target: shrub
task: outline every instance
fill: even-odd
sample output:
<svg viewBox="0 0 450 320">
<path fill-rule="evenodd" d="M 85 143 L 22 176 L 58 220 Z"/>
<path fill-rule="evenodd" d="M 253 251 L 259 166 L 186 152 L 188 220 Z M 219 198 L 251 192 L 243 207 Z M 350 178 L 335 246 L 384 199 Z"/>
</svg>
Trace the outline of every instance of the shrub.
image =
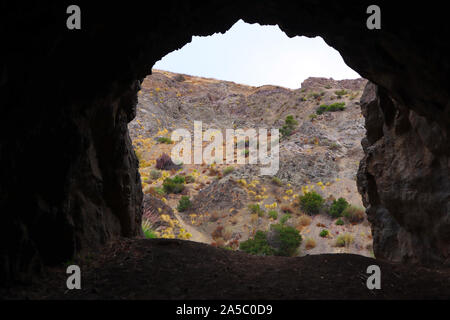
<svg viewBox="0 0 450 320">
<path fill-rule="evenodd" d="M 158 170 L 151 170 L 150 173 L 150 178 L 153 180 L 159 179 L 161 176 L 161 172 Z"/>
<path fill-rule="evenodd" d="M 212 166 L 208 168 L 208 175 L 211 176 L 215 176 L 219 174 L 219 171 L 213 166 Z"/>
<path fill-rule="evenodd" d="M 268 212 L 268 216 L 273 219 L 276 220 L 278 217 L 278 212 L 275 210 L 271 210 Z"/>
<path fill-rule="evenodd" d="M 300 245 L 301 244 L 302 238 L 298 231 L 295 228 L 281 224 L 274 224 L 270 226 L 271 237 L 271 241 L 274 243 L 275 255 L 284 256 L 292 256 Z"/>
<path fill-rule="evenodd" d="M 214 239 L 216 239 L 222 237 L 222 233 L 224 228 L 222 228 L 224 227 L 220 225 L 218 226 L 217 226 L 215 230 L 211 233 L 211 237 Z"/>
<path fill-rule="evenodd" d="M 363 221 L 364 219 L 365 212 L 364 208 L 359 207 L 351 205 L 350 204 L 343 212 L 343 216 L 351 222 L 353 223 L 357 223 Z"/>
<path fill-rule="evenodd" d="M 349 205 L 349 203 L 342 197 L 337 200 L 334 200 L 330 207 L 329 212 L 329 213 L 333 218 L 337 218 L 341 217 L 343 212 Z"/>
<path fill-rule="evenodd" d="M 148 229 L 149 230 L 143 230 L 145 238 L 148 239 L 153 239 L 157 238 L 157 237 L 156 233 L 152 230 Z"/>
<path fill-rule="evenodd" d="M 316 247 L 316 241 L 312 238 L 308 238 L 306 239 L 305 240 L 305 249 L 307 250 L 314 249 L 312 248 Z"/>
<path fill-rule="evenodd" d="M 230 166 L 226 167 L 223 171 L 223 175 L 225 175 L 229 174 L 234 171 L 234 167 Z"/>
<path fill-rule="evenodd" d="M 301 215 L 298 219 L 299 224 L 302 226 L 307 226 L 311 224 L 312 218 L 307 215 L 303 215 L 305 214 Z"/>
<path fill-rule="evenodd" d="M 193 183 L 195 182 L 195 178 L 191 175 L 189 175 L 185 177 L 185 183 L 188 184 Z"/>
<path fill-rule="evenodd" d="M 316 99 L 321 96 L 320 95 L 320 94 L 316 92 L 312 92 L 311 94 L 310 92 L 310 97 L 312 97 Z"/>
<path fill-rule="evenodd" d="M 329 231 L 327 229 L 323 229 L 320 233 L 320 235 L 319 233 L 320 237 L 327 237 L 329 235 Z"/>
<path fill-rule="evenodd" d="M 307 117 L 309 117 L 309 119 L 313 120 L 317 118 L 317 114 L 311 114 Z"/>
<path fill-rule="evenodd" d="M 343 95 L 347 94 L 347 91 L 345 90 L 338 90 L 334 92 L 338 97 L 342 97 Z"/>
<path fill-rule="evenodd" d="M 278 186 L 282 186 L 282 182 L 279 178 L 274 176 L 272 179 L 272 183 Z"/>
<path fill-rule="evenodd" d="M 156 233 L 152 230 L 152 223 L 148 220 L 143 220 L 142 223 L 142 228 L 144 235 L 146 239 L 152 239 L 157 238 L 157 237 Z"/>
<path fill-rule="evenodd" d="M 295 120 L 292 115 L 286 116 L 285 123 L 280 130 L 282 137 L 286 137 L 290 135 L 291 135 L 295 128 L 298 124 L 298 121 Z"/>
<path fill-rule="evenodd" d="M 291 217 L 291 215 L 289 214 L 285 214 L 281 217 L 280 222 L 281 224 L 285 224 Z"/>
<path fill-rule="evenodd" d="M 261 231 L 257 231 L 253 239 L 249 239 L 240 243 L 239 248 L 241 250 L 250 254 L 267 256 L 268 255 L 273 255 L 275 251 L 272 247 L 270 247 L 267 241 L 267 235 L 265 232 Z"/>
<path fill-rule="evenodd" d="M 232 228 L 229 227 L 225 227 L 222 232 L 222 237 L 223 235 L 224 240 L 228 241 L 229 240 L 232 238 L 233 232 Z"/>
<path fill-rule="evenodd" d="M 340 145 L 336 143 L 334 143 L 334 142 L 330 144 L 329 147 L 331 150 L 336 150 L 340 148 Z"/>
<path fill-rule="evenodd" d="M 168 144 L 172 144 L 173 142 L 170 138 L 166 137 L 158 137 L 157 140 L 160 143 Z"/>
<path fill-rule="evenodd" d="M 186 80 L 184 76 L 180 74 L 178 74 L 174 79 L 178 82 L 182 82 Z"/>
<path fill-rule="evenodd" d="M 173 179 L 167 178 L 166 178 L 163 183 L 163 188 L 166 194 L 167 193 L 173 193 L 177 194 L 182 192 L 184 189 L 184 184 L 182 183 L 176 183 Z"/>
<path fill-rule="evenodd" d="M 324 113 L 325 112 L 330 112 L 341 111 L 345 110 L 345 104 L 344 102 L 340 103 L 337 102 L 330 105 L 323 104 L 319 106 L 316 110 L 316 114 L 320 115 Z"/>
<path fill-rule="evenodd" d="M 344 225 L 344 221 L 340 218 L 336 221 L 336 225 Z"/>
<path fill-rule="evenodd" d="M 256 214 L 260 217 L 264 216 L 264 211 L 260 206 L 259 204 L 250 204 L 248 207 L 251 214 Z"/>
<path fill-rule="evenodd" d="M 303 196 L 299 196 L 299 200 L 300 206 L 302 210 L 310 215 L 317 214 L 318 214 L 320 210 L 323 206 L 324 200 L 321 195 L 320 195 L 314 191 L 313 191 L 305 193 Z"/>
<path fill-rule="evenodd" d="M 287 205 L 282 205 L 284 206 L 280 206 L 282 207 L 280 208 L 283 213 L 287 213 L 292 214 L 294 213 L 294 209 L 291 206 Z"/>
<path fill-rule="evenodd" d="M 190 202 L 189 196 L 182 196 L 177 207 L 177 209 L 179 212 L 183 212 L 190 208 L 192 205 L 191 200 Z"/>
<path fill-rule="evenodd" d="M 327 111 L 333 112 L 337 111 L 341 111 L 345 110 L 345 103 L 343 102 L 339 103 L 337 102 L 328 106 Z"/>
<path fill-rule="evenodd" d="M 173 178 L 172 179 L 173 182 L 177 184 L 183 184 L 187 181 L 186 180 L 184 176 L 180 176 L 178 175 Z"/>
<path fill-rule="evenodd" d="M 172 168 L 176 167 L 176 166 L 171 159 L 171 158 L 167 153 L 163 153 L 156 161 L 156 163 L 155 167 L 160 170 L 168 170 Z"/>
<path fill-rule="evenodd" d="M 353 244 L 354 238 L 351 234 L 347 233 L 346 234 L 340 235 L 336 240 L 336 241 L 335 245 L 338 247 L 349 247 L 349 246 L 352 242 Z"/>
</svg>

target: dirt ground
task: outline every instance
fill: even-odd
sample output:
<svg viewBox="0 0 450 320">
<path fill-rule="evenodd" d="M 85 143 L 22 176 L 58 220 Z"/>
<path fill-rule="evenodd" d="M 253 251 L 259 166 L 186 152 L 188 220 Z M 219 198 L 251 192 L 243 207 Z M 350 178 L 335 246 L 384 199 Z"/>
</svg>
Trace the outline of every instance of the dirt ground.
<svg viewBox="0 0 450 320">
<path fill-rule="evenodd" d="M 4 298 L 11 299 L 206 299 L 386 299 L 450 299 L 450 269 L 430 270 L 426 268 L 392 264 L 359 255 L 347 254 L 324 254 L 290 258 L 284 257 L 265 257 L 253 256 L 237 251 L 230 251 L 190 241 L 159 239 L 126 239 L 112 243 L 107 246 L 88 262 L 79 262 L 82 272 L 82 290 L 67 290 L 65 267 L 55 268 L 32 286 L 17 287 L 1 293 Z M 369 290 L 365 284 L 369 275 L 366 271 L 369 265 L 378 265 L 381 270 L 381 289 Z"/>
</svg>

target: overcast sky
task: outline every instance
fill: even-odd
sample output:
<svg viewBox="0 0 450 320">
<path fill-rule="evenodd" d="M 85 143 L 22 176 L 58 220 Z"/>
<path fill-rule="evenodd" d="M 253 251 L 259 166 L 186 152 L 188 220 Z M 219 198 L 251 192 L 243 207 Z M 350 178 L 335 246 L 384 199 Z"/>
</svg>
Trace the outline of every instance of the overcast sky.
<svg viewBox="0 0 450 320">
<path fill-rule="evenodd" d="M 311 76 L 333 78 L 337 80 L 358 78 L 360 76 L 346 65 L 338 51 L 330 47 L 319 37 L 314 38 L 300 37 L 289 38 L 276 26 L 262 26 L 258 24 L 248 24 L 240 20 L 229 30 L 224 34 L 217 33 L 207 37 L 193 37 L 192 42 L 187 44 L 182 48 L 167 55 L 155 64 L 154 68 L 173 72 L 232 81 L 238 83 L 256 86 L 267 84 L 277 85 L 294 89 L 299 88 L 303 80 Z"/>
</svg>

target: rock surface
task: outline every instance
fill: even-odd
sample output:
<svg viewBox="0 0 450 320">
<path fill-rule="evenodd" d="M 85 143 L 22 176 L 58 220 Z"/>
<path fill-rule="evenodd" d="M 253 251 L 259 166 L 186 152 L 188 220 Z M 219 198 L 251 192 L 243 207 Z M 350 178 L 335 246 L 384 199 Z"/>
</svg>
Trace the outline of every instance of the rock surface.
<svg viewBox="0 0 450 320">
<path fill-rule="evenodd" d="M 449 152 L 447 134 L 435 121 L 430 121 L 391 98 L 385 91 L 369 83 L 361 99 L 361 107 L 366 120 L 367 135 L 362 144 L 364 148 L 365 156 L 361 162 L 358 174 L 358 186 L 366 206 L 368 217 L 372 224 L 374 239 L 374 251 L 377 257 L 399 262 L 450 263 L 450 218 L 449 214 L 450 202 Z"/>
</svg>

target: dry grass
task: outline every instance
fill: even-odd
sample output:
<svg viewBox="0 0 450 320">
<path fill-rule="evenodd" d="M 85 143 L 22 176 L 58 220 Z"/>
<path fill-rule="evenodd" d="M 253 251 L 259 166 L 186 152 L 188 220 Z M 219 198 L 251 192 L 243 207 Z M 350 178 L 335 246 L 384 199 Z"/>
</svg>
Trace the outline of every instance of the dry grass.
<svg viewBox="0 0 450 320">
<path fill-rule="evenodd" d="M 304 214 L 299 217 L 298 216 L 298 221 L 299 225 L 305 227 L 310 225 L 312 221 L 312 218 L 309 216 Z"/>
<path fill-rule="evenodd" d="M 312 238 L 307 238 L 305 241 L 305 249 L 308 250 L 312 249 L 316 247 L 316 241 Z"/>
<path fill-rule="evenodd" d="M 227 226 L 228 227 L 223 228 L 222 233 L 223 239 L 227 241 L 230 240 L 233 234 L 233 231 L 231 227 Z"/>
<path fill-rule="evenodd" d="M 214 240 L 218 238 L 222 238 L 223 236 L 222 234 L 223 230 L 223 226 L 217 226 L 215 230 L 211 233 L 211 236 Z"/>
<path fill-rule="evenodd" d="M 230 218 L 229 221 L 232 225 L 236 225 L 238 221 L 238 218 L 235 216 L 234 216 Z"/>
<path fill-rule="evenodd" d="M 349 222 L 354 223 L 358 223 L 363 221 L 365 217 L 365 212 L 364 208 L 359 207 L 351 205 L 352 206 L 347 207 L 343 212 L 343 215 Z"/>
<path fill-rule="evenodd" d="M 354 241 L 354 236 L 348 233 L 346 233 L 337 237 L 335 245 L 338 247 L 349 247 Z"/>
<path fill-rule="evenodd" d="M 291 206 L 287 205 L 282 205 L 280 208 L 282 212 L 287 213 L 293 214 L 295 211 Z"/>
</svg>

